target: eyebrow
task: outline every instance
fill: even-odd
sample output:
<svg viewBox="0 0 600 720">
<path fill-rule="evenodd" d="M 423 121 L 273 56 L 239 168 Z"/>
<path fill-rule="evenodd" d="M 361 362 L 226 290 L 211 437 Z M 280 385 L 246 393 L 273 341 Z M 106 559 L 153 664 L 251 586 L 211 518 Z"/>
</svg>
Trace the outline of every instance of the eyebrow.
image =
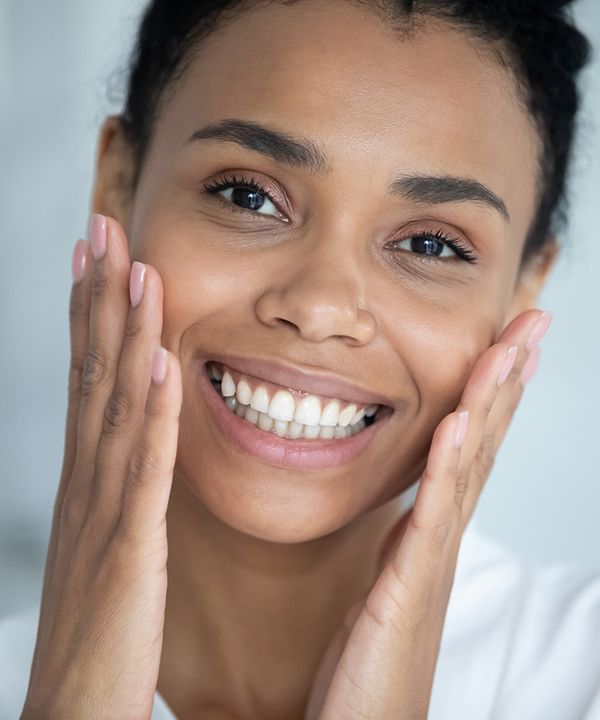
<svg viewBox="0 0 600 720">
<path fill-rule="evenodd" d="M 280 130 L 251 121 L 238 119 L 223 119 L 195 131 L 187 141 L 186 145 L 197 141 L 210 139 L 236 143 L 248 149 L 262 154 L 278 162 L 309 171 L 314 174 L 324 174 L 330 169 L 326 155 L 315 143 L 308 139 L 293 137 Z M 474 179 L 451 176 L 400 175 L 388 186 L 388 193 L 429 205 L 468 201 L 483 204 L 497 210 L 506 220 L 510 219 L 506 203 L 488 187 Z"/>
</svg>

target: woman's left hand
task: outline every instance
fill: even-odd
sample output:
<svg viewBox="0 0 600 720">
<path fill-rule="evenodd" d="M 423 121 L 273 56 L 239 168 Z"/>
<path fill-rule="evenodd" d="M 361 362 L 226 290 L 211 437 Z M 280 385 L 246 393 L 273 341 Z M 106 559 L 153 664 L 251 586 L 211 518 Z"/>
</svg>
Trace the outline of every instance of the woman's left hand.
<svg viewBox="0 0 600 720">
<path fill-rule="evenodd" d="M 507 326 L 498 342 L 486 350 L 476 362 L 456 410 L 443 418 L 434 432 L 427 461 L 414 505 L 391 530 L 381 551 L 380 572 L 366 597 L 351 607 L 340 630 L 330 644 L 315 675 L 304 720 L 426 720 L 444 623 L 461 540 L 522 394 L 524 385 L 532 375 L 539 359 L 539 342 L 551 320 L 551 314 L 531 309 L 519 315 Z M 455 442 L 461 431 L 465 440 L 459 448 Z"/>
</svg>

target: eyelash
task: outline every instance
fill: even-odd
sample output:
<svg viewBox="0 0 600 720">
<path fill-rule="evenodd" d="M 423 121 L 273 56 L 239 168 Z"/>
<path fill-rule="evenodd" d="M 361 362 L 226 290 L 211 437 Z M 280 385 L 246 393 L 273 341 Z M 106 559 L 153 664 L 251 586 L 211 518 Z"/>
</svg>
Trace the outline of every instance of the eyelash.
<svg viewBox="0 0 600 720">
<path fill-rule="evenodd" d="M 251 177 L 233 175 L 224 177 L 202 185 L 207 193 L 216 195 L 224 207 L 231 211 L 253 217 L 261 217 L 260 213 L 240 207 L 218 195 L 219 191 L 236 187 L 240 187 L 266 196 L 278 210 L 277 203 L 265 187 L 259 182 Z M 463 243 L 459 239 L 448 234 L 441 230 L 436 230 L 435 232 L 423 231 L 395 241 L 400 242 L 409 239 L 435 239 L 446 245 L 455 252 L 458 258 L 472 264 L 477 263 L 477 256 Z M 437 257 L 419 253 L 413 253 L 423 262 L 440 261 L 444 262 L 447 258 L 441 260 Z"/>
</svg>

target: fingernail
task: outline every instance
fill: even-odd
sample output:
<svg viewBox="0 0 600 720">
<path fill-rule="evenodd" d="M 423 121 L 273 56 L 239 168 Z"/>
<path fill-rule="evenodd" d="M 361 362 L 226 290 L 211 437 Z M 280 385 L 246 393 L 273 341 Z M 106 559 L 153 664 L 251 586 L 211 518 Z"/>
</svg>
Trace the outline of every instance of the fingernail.
<svg viewBox="0 0 600 720">
<path fill-rule="evenodd" d="M 531 379 L 536 372 L 541 354 L 541 347 L 535 347 L 525 363 L 521 372 L 520 379 L 523 385 L 526 385 Z"/>
<path fill-rule="evenodd" d="M 105 255 L 107 244 L 107 220 L 105 216 L 98 214 L 93 214 L 91 218 L 89 231 L 91 243 L 92 251 L 95 259 L 99 259 Z"/>
<path fill-rule="evenodd" d="M 73 284 L 81 281 L 85 275 L 87 251 L 87 244 L 85 240 L 79 239 L 76 243 L 73 250 L 71 267 Z"/>
<path fill-rule="evenodd" d="M 459 413 L 458 420 L 455 437 L 455 448 L 460 448 L 464 441 L 466 434 L 468 423 L 469 415 L 469 411 L 463 411 Z"/>
<path fill-rule="evenodd" d="M 140 303 L 144 292 L 144 283 L 146 270 L 146 266 L 142 262 L 135 261 L 132 265 L 130 275 L 130 295 L 131 305 L 134 307 Z"/>
<path fill-rule="evenodd" d="M 498 387 L 504 383 L 513 367 L 517 355 L 518 347 L 514 345 L 509 347 L 505 359 L 503 367 L 497 381 Z"/>
<path fill-rule="evenodd" d="M 163 383 L 166 377 L 168 361 L 167 351 L 163 347 L 159 347 L 154 351 L 152 359 L 152 378 L 155 384 L 159 385 Z"/>
<path fill-rule="evenodd" d="M 532 352 L 541 341 L 545 335 L 551 323 L 553 316 L 552 312 L 548 311 L 544 311 L 538 320 L 531 333 L 527 341 L 526 347 L 529 352 Z"/>
</svg>

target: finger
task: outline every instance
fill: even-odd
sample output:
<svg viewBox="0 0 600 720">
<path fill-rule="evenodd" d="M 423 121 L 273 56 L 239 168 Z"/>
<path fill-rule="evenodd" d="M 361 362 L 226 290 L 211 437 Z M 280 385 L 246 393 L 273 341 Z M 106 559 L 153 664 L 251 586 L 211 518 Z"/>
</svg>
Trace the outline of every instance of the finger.
<svg viewBox="0 0 600 720">
<path fill-rule="evenodd" d="M 109 517 L 117 519 L 120 512 L 120 505 L 129 463 L 144 420 L 144 408 L 149 389 L 153 348 L 160 346 L 163 320 L 163 289 L 160 276 L 153 267 L 136 261 L 132 264 L 130 280 L 130 305 L 115 383 L 105 409 L 103 426 L 96 461 L 96 480 L 94 484 L 91 504 L 97 517 L 103 522 Z"/>
<path fill-rule="evenodd" d="M 145 540 L 155 532 L 162 538 L 176 455 L 182 395 L 180 364 L 172 353 L 161 347 L 156 350 L 152 359 L 152 380 L 148 393 L 141 436 L 132 455 L 127 479 L 123 489 L 122 508 L 118 531 L 124 533 L 129 539 Z M 164 371 L 164 380 L 160 380 Z"/>
<path fill-rule="evenodd" d="M 76 243 L 73 250 L 71 263 L 72 283 L 69 308 L 70 348 L 70 362 L 68 374 L 68 393 L 64 451 L 62 469 L 53 508 L 53 517 L 45 564 L 42 594 L 43 603 L 54 568 L 59 527 L 59 520 L 68 484 L 72 473 L 77 441 L 77 424 L 81 395 L 81 374 L 88 343 L 88 325 L 89 321 L 91 276 L 89 269 L 93 257 L 87 241 L 79 239 Z"/>
<path fill-rule="evenodd" d="M 519 353 L 512 370 L 502 387 L 497 401 L 490 415 L 490 425 L 495 429 L 494 446 L 497 451 L 504 439 L 522 395 L 525 383 L 529 381 L 539 362 L 539 343 L 547 331 L 552 321 L 552 313 L 547 311 L 543 312 L 538 311 L 528 312 L 523 319 L 521 315 L 506 329 L 502 335 L 503 340 L 510 336 L 515 344 L 519 344 Z"/>
<path fill-rule="evenodd" d="M 393 596 L 395 603 L 407 609 L 412 605 L 421 601 L 431 588 L 431 576 L 437 574 L 446 552 L 453 530 L 457 527 L 459 514 L 455 499 L 459 463 L 461 450 L 458 444 L 470 420 L 468 411 L 450 413 L 438 425 L 434 433 L 425 469 L 421 477 L 415 502 L 402 534 L 390 553 L 390 560 L 375 584 L 374 591 L 370 597 L 371 609 L 383 620 L 389 611 L 387 600 Z M 377 599 L 383 600 L 383 605 L 377 606 Z M 384 592 L 377 591 L 390 588 Z"/>
<path fill-rule="evenodd" d="M 78 525 L 88 512 L 97 448 L 102 426 L 105 406 L 113 387 L 129 302 L 128 284 L 130 263 L 126 238 L 116 222 L 95 214 L 90 224 L 91 245 L 94 256 L 91 283 L 90 314 L 88 332 L 88 344 L 81 372 L 80 407 L 77 423 L 77 445 L 73 470 L 77 483 L 70 482 L 63 507 L 63 514 L 67 514 L 66 523 Z"/>
<path fill-rule="evenodd" d="M 530 340 L 539 336 L 540 327 L 549 326 L 548 314 L 537 311 L 527 311 L 515 319 L 502 334 L 502 341 L 497 344 L 506 348 L 506 342 L 510 342 L 514 357 L 508 356 L 498 379 L 499 387 L 490 376 L 485 411 L 480 423 L 472 426 L 472 430 L 479 429 L 481 433 L 476 433 L 465 461 L 472 464 L 467 488 L 463 504 L 463 525 L 470 520 L 487 479 L 491 472 L 501 441 L 511 422 L 522 395 L 523 386 L 520 379 L 524 367 L 529 361 L 530 353 L 527 347 L 532 347 Z M 477 391 L 471 383 L 471 378 L 463 394 L 461 405 L 476 401 Z"/>
</svg>

